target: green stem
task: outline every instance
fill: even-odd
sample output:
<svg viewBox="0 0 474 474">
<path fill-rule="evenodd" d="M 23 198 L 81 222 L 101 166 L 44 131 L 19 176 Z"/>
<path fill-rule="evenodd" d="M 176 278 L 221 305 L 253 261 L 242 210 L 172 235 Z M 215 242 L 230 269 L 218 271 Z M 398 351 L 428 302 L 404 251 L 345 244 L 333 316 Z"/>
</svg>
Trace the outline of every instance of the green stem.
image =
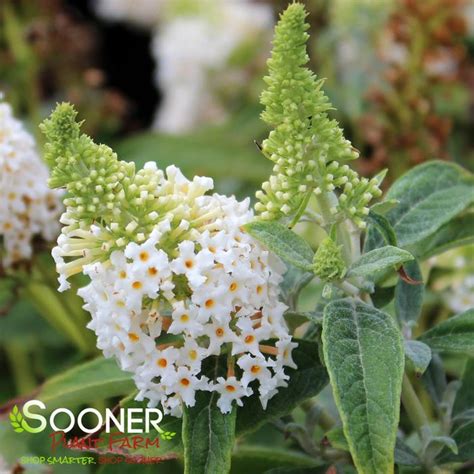
<svg viewBox="0 0 474 474">
<path fill-rule="evenodd" d="M 64 293 L 58 294 L 56 290 L 57 286 L 56 272 L 55 272 L 52 260 L 49 262 L 42 258 L 36 258 L 34 262 L 34 267 L 32 271 L 37 277 L 40 280 L 50 287 L 50 288 L 56 295 L 61 303 L 65 308 L 74 318 L 80 328 L 84 328 L 87 324 L 89 320 L 86 312 L 82 308 L 82 299 L 73 291 L 69 291 Z"/>
<path fill-rule="evenodd" d="M 412 424 L 416 428 L 423 443 L 431 431 L 429 425 L 429 421 L 426 415 L 423 407 L 407 375 L 405 373 L 403 378 L 401 398 L 403 405 Z"/>
<path fill-rule="evenodd" d="M 333 216 L 330 208 L 337 207 L 338 199 L 334 192 L 322 192 L 317 198 L 318 205 L 325 224 L 323 227 L 329 234 L 329 229 L 334 220 Z M 350 266 L 353 260 L 353 255 L 351 231 L 348 224 L 345 219 L 344 221 L 337 223 L 337 236 L 343 247 L 342 248 L 343 256 L 347 266 Z"/>
<path fill-rule="evenodd" d="M 339 283 L 335 283 L 335 285 L 346 293 L 350 295 L 355 297 L 359 297 L 360 295 L 360 291 L 357 287 L 346 281 L 343 281 Z"/>
<path fill-rule="evenodd" d="M 32 365 L 29 359 L 25 345 L 16 341 L 13 341 L 5 343 L 4 347 L 9 363 L 13 379 L 15 384 L 17 395 L 22 395 L 31 392 L 35 387 L 37 385 L 35 377 L 32 370 Z"/>
<path fill-rule="evenodd" d="M 328 431 L 335 426 L 336 422 L 332 416 L 325 410 L 321 410 L 318 414 L 317 424 L 325 431 Z M 312 411 L 317 405 L 316 401 L 313 399 L 309 399 L 302 402 L 301 407 L 306 414 Z"/>
</svg>

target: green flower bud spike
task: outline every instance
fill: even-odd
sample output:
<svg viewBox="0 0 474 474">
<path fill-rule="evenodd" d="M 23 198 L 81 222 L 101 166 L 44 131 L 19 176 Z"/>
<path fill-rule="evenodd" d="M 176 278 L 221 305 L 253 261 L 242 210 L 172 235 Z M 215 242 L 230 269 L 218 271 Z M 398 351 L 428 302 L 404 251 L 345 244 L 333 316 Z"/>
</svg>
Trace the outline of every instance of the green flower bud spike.
<svg viewBox="0 0 474 474">
<path fill-rule="evenodd" d="M 327 202 L 325 212 L 328 225 L 348 218 L 361 228 L 365 227 L 364 219 L 368 212 L 368 203 L 375 196 L 381 196 L 378 179 L 361 178 L 345 163 L 358 157 L 358 153 L 344 137 L 341 129 L 336 121 L 329 119 L 327 113 L 333 107 L 322 90 L 323 80 L 319 79 L 305 66 L 309 60 L 306 50 L 306 43 L 309 37 L 306 31 L 309 26 L 305 22 L 306 13 L 303 4 L 293 3 L 283 13 L 276 27 L 272 55 L 268 61 L 269 75 L 264 78 L 269 87 L 262 93 L 261 102 L 265 107 L 261 118 L 274 129 L 262 144 L 262 153 L 275 164 L 270 178 L 256 194 L 258 201 L 255 208 L 262 219 L 271 220 L 287 217 L 296 223 L 308 204 L 312 196 L 331 195 Z"/>
<path fill-rule="evenodd" d="M 172 251 L 175 247 L 176 238 L 187 236 L 195 227 L 204 225 L 212 216 L 202 216 L 195 202 L 195 197 L 213 188 L 212 179 L 196 177 L 190 185 L 183 183 L 184 189 L 180 188 L 179 170 L 172 166 L 167 168 L 167 181 L 163 171 L 156 168 L 155 162 L 147 163 L 142 170 L 136 171 L 134 164 L 118 160 L 117 156 L 109 146 L 95 143 L 89 136 L 80 133 L 80 123 L 76 122 L 76 112 L 70 104 L 62 103 L 40 127 L 47 139 L 45 158 L 51 169 L 50 188 L 66 188 L 67 195 L 64 201 L 67 210 L 60 219 L 64 226 L 53 254 L 62 279 L 81 272 L 84 265 L 99 261 L 107 261 L 114 250 L 124 249 L 129 242 L 144 242 L 161 223 L 169 227 L 167 235 L 159 242 L 162 248 Z M 66 281 L 62 280 L 62 289 L 67 287 Z"/>
<path fill-rule="evenodd" d="M 339 246 L 329 237 L 321 242 L 313 258 L 313 271 L 322 281 L 329 282 L 336 280 L 342 279 L 346 271 L 346 268 L 343 256 L 342 257 L 341 246 Z"/>
</svg>

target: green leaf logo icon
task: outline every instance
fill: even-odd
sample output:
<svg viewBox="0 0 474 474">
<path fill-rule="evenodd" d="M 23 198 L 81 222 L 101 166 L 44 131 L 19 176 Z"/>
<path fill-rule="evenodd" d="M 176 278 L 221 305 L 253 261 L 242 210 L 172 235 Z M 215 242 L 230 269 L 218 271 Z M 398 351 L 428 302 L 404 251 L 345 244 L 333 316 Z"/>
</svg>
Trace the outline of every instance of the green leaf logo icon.
<svg viewBox="0 0 474 474">
<path fill-rule="evenodd" d="M 171 440 L 176 434 L 176 432 L 164 431 L 160 434 L 163 440 Z"/>
<path fill-rule="evenodd" d="M 23 416 L 16 405 L 15 405 L 9 415 L 11 425 L 16 432 L 20 433 L 24 431 L 25 431 L 25 427 L 23 425 Z"/>
<path fill-rule="evenodd" d="M 160 436 L 160 438 L 167 441 L 173 439 L 173 438 L 176 434 L 176 432 L 166 431 L 159 427 L 158 428 L 157 430 Z"/>
</svg>

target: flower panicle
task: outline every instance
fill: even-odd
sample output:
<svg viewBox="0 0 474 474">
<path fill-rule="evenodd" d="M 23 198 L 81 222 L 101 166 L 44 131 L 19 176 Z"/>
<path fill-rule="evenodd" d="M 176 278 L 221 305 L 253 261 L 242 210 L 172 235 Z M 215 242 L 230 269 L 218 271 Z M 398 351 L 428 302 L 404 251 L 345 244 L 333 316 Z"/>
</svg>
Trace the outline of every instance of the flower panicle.
<svg viewBox="0 0 474 474">
<path fill-rule="evenodd" d="M 127 196 L 127 191 L 134 180 L 135 170 L 134 164 L 119 161 L 116 154 L 107 146 L 94 143 L 92 139 L 86 135 L 80 133 L 81 122 L 76 121 L 77 113 L 72 105 L 65 103 L 57 105 L 50 118 L 45 120 L 40 126 L 47 139 L 45 158 L 51 169 L 51 177 L 48 184 L 52 188 L 67 188 L 68 196 L 65 202 L 70 215 L 74 216 L 75 220 L 89 224 L 95 221 L 99 215 L 102 220 L 114 221 L 114 216 L 119 215 L 121 206 Z"/>
<path fill-rule="evenodd" d="M 333 220 L 349 217 L 360 227 L 365 226 L 363 221 L 368 211 L 367 204 L 375 196 L 380 195 L 377 181 L 362 179 L 346 163 L 359 157 L 359 153 L 344 136 L 337 122 L 326 115 L 332 106 L 322 89 L 323 81 L 305 66 L 310 61 L 305 47 L 308 38 L 305 7 L 299 3 L 292 3 L 282 15 L 276 27 L 272 55 L 268 61 L 269 75 L 264 78 L 268 88 L 262 93 L 261 103 L 266 107 L 261 116 L 264 121 L 274 128 L 262 145 L 262 153 L 274 163 L 272 175 L 257 193 L 256 210 L 263 219 L 272 220 L 297 215 L 303 205 L 308 204 L 310 196 L 339 191 L 338 205 L 331 210 Z"/>
</svg>

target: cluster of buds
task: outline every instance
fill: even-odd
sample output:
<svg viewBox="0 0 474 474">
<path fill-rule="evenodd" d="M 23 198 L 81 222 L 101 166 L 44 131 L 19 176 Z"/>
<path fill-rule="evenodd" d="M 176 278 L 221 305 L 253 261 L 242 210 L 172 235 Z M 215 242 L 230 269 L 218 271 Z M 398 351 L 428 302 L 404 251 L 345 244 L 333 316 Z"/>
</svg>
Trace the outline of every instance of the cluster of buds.
<svg viewBox="0 0 474 474">
<path fill-rule="evenodd" d="M 411 0 L 396 0 L 393 12 L 389 17 L 380 39 L 380 54 L 384 66 L 383 87 L 373 86 L 368 91 L 369 111 L 359 119 L 366 143 L 370 145 L 371 153 L 361 165 L 364 174 L 370 174 L 386 166 L 390 160 L 397 164 L 398 172 L 432 158 L 449 158 L 448 145 L 454 117 L 464 116 L 467 109 L 466 104 L 473 99 L 468 97 L 469 83 L 472 79 L 473 71 L 468 59 L 468 53 L 465 43 L 468 25 L 465 11 L 468 3 L 464 0 L 433 0 L 422 2 Z"/>
<path fill-rule="evenodd" d="M 321 89 L 323 83 L 305 66 L 309 59 L 306 50 L 306 43 L 308 39 L 305 8 L 300 4 L 294 3 L 284 12 L 276 28 L 272 55 L 268 62 L 270 76 L 264 77 L 269 87 L 262 93 L 261 102 L 266 107 L 262 115 L 263 120 L 274 128 L 262 145 L 262 153 L 274 163 L 272 176 L 257 193 L 256 209 L 262 219 L 276 219 L 297 215 L 300 210 L 308 204 L 311 197 L 329 193 L 338 197 L 330 209 L 333 222 L 349 217 L 359 227 L 365 227 L 364 219 L 368 213 L 368 204 L 372 198 L 380 196 L 379 180 L 375 178 L 371 181 L 360 178 L 346 163 L 359 157 L 359 153 L 344 136 L 336 121 L 329 118 L 327 114 L 332 105 Z"/>
<path fill-rule="evenodd" d="M 49 190 L 47 186 L 48 170 L 38 155 L 33 138 L 25 129 L 20 121 L 14 118 L 10 105 L 6 103 L 0 103 L 0 235 L 3 241 L 3 248 L 0 248 L 0 265 L 9 266 L 22 260 L 30 259 L 32 255 L 32 241 L 35 236 L 39 236 L 48 241 L 54 240 L 59 232 L 59 226 L 57 221 L 61 211 L 60 197 L 57 192 Z"/>
<path fill-rule="evenodd" d="M 316 276 L 318 276 L 322 281 L 329 282 L 336 280 L 342 279 L 346 271 L 346 265 L 341 250 L 341 246 L 337 245 L 330 237 L 328 237 L 321 242 L 314 256 L 313 263 L 313 270 Z"/>
<path fill-rule="evenodd" d="M 287 307 L 279 301 L 279 287 L 285 267 L 278 259 L 242 230 L 242 226 L 254 218 L 247 199 L 241 203 L 233 197 L 205 193 L 213 188 L 212 178 L 199 177 L 188 181 L 174 165 L 161 172 L 154 162 L 147 163 L 141 171 L 135 172 L 134 164 L 120 162 L 109 147 L 95 144 L 89 137 L 80 134 L 74 111 L 68 104 L 61 104 L 43 126 L 49 142 L 46 156 L 52 168 L 51 185 L 68 189 L 67 208 L 61 219 L 65 226 L 53 252 L 60 278 L 61 290 L 68 288 L 67 277 L 82 272 L 90 277 L 90 283 L 78 291 L 92 317 L 89 327 L 97 334 L 98 346 L 107 357 L 115 357 L 123 370 L 131 371 L 139 391 L 138 398 L 149 400 L 150 405 L 161 404 L 165 412 L 177 416 L 181 415 L 182 405 L 194 406 L 196 390 L 219 392 L 218 406 L 223 413 L 230 412 L 233 402 L 242 405 L 242 398 L 258 393 L 263 407 L 289 379 L 284 367 L 295 367 L 290 354 L 296 344 L 292 342 L 283 315 Z M 226 359 L 226 370 L 214 378 L 206 376 L 203 366 L 216 355 Z"/>
</svg>

